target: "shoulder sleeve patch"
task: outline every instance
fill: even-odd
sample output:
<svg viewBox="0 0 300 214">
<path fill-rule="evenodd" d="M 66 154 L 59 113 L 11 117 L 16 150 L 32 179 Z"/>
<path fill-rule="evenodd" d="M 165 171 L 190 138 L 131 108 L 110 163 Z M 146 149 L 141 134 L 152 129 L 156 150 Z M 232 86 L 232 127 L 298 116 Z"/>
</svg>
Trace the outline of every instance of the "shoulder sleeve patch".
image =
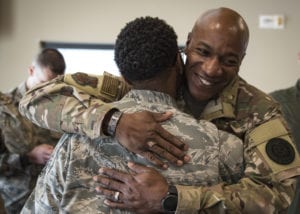
<svg viewBox="0 0 300 214">
<path fill-rule="evenodd" d="M 63 80 L 65 84 L 72 86 L 81 90 L 90 95 L 96 96 L 96 98 L 99 94 L 99 84 L 101 84 L 103 79 L 103 76 L 92 75 L 78 72 L 79 73 L 69 74 L 65 74 Z"/>
<path fill-rule="evenodd" d="M 95 77 L 90 76 L 84 73 L 79 72 L 71 75 L 75 82 L 80 85 L 84 86 L 88 86 L 87 85 L 93 88 L 97 88 L 98 83 L 98 79 Z"/>
<path fill-rule="evenodd" d="M 103 75 L 93 75 L 79 72 L 74 74 L 68 74 L 64 75 L 64 83 L 75 87 L 83 91 L 88 94 L 96 97 L 105 102 L 111 102 L 116 101 L 123 97 L 130 89 L 130 86 L 120 77 L 111 74 L 107 72 L 104 72 Z"/>
<path fill-rule="evenodd" d="M 120 90 L 121 85 L 120 85 L 121 83 L 119 79 L 113 76 L 109 75 L 108 76 L 105 72 L 102 85 L 101 90 L 102 93 L 112 97 L 116 97 L 118 94 L 119 88 Z"/>
<path fill-rule="evenodd" d="M 129 90 L 130 89 L 125 80 L 117 76 L 111 74 L 107 72 L 104 72 L 102 85 L 100 90 L 101 94 L 102 94 L 110 98 L 110 101 L 116 101 L 122 98 Z"/>
<path fill-rule="evenodd" d="M 295 152 L 293 147 L 285 140 L 281 138 L 273 138 L 269 140 L 266 145 L 266 152 L 269 158 L 275 162 L 276 163 L 280 164 L 285 165 L 289 164 L 293 162 L 295 158 Z"/>
<path fill-rule="evenodd" d="M 280 118 L 277 118 L 260 125 L 248 133 L 249 141 L 249 149 L 257 151 L 263 159 L 263 162 L 276 174 L 281 173 L 287 170 L 293 169 L 300 168 L 300 158 L 294 143 L 287 129 Z M 298 176 L 300 172 L 296 172 L 295 169 L 290 175 L 291 177 L 293 173 L 296 173 Z"/>
</svg>

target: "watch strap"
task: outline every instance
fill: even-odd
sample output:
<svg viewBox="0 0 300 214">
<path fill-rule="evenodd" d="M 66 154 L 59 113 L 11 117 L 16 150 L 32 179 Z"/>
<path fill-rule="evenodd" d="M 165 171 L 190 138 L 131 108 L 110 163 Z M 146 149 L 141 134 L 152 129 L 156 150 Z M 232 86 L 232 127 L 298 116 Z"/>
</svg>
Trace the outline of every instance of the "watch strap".
<svg viewBox="0 0 300 214">
<path fill-rule="evenodd" d="M 163 198 L 161 202 L 164 213 L 172 214 L 175 213 L 177 207 L 178 201 L 178 194 L 176 186 L 172 185 L 169 185 L 168 191 L 166 196 Z"/>
<path fill-rule="evenodd" d="M 122 115 L 122 112 L 120 111 L 115 111 L 112 115 L 110 119 L 108 124 L 107 131 L 110 136 L 114 136 L 117 126 L 118 123 Z"/>
</svg>

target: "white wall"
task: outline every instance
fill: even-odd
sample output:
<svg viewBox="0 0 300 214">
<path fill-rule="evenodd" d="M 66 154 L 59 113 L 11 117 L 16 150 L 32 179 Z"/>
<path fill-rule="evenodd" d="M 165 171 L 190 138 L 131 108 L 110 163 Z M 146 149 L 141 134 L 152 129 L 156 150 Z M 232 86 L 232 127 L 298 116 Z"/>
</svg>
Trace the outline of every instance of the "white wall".
<svg viewBox="0 0 300 214">
<path fill-rule="evenodd" d="M 0 90 L 5 91 L 15 86 L 27 77 L 27 68 L 33 57 L 39 50 L 39 41 L 103 43 L 113 43 L 120 29 L 129 21 L 137 17 L 146 15 L 157 16 L 164 19 L 175 28 L 179 37 L 179 43 L 183 46 L 187 34 L 192 27 L 197 17 L 207 9 L 224 6 L 237 10 L 246 19 L 250 29 L 250 41 L 248 51 L 241 69 L 240 74 L 249 82 L 268 92 L 278 88 L 283 88 L 293 85 L 300 76 L 299 68 L 300 64 L 297 60 L 297 55 L 300 50 L 300 0 L 253 0 L 249 1 L 233 0 L 222 1 L 218 0 L 128 0 L 37 0 L 0 0 Z M 287 21 L 285 30 L 262 30 L 258 28 L 258 14 L 276 14 L 285 14 Z"/>
</svg>

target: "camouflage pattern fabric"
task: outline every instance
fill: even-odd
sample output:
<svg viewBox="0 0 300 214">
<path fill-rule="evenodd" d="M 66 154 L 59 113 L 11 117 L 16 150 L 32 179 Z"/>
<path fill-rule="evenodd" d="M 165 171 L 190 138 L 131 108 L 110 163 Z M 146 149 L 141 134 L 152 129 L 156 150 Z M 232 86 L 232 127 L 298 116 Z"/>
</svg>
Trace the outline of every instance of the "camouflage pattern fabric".
<svg viewBox="0 0 300 214">
<path fill-rule="evenodd" d="M 4 142 L 3 141 L 1 131 L 0 132 L 0 173 L 4 171 L 2 170 L 5 170 L 6 166 L 6 164 L 2 164 L 2 157 L 5 150 Z M 3 200 L 0 195 L 0 214 L 5 214 L 5 208 Z"/>
<path fill-rule="evenodd" d="M 279 90 L 275 91 L 270 94 L 274 99 L 280 103 L 284 118 L 285 118 L 291 130 L 294 140 L 295 140 L 298 151 L 300 151 L 300 134 L 299 130 L 300 126 L 300 111 L 299 113 L 300 105 L 300 79 L 298 79 L 298 80 L 294 86 L 289 88 Z M 299 212 L 300 208 L 300 178 L 298 178 L 296 193 L 296 195 L 293 202 L 288 211 L 289 214 L 295 214 Z"/>
<path fill-rule="evenodd" d="M 64 76 L 60 76 L 50 81 L 40 85 L 27 92 L 27 93 L 20 102 L 19 111 L 25 116 L 34 123 L 42 127 L 60 132 L 79 133 L 95 138 L 103 135 L 101 128 L 102 120 L 107 112 L 112 109 L 111 105 L 105 103 L 101 100 L 104 96 L 104 102 L 110 102 L 115 101 L 115 96 L 109 96 L 102 91 L 100 86 L 100 90 L 97 88 L 88 86 L 86 82 L 95 82 L 95 80 L 81 80 L 84 78 L 90 78 L 77 72 L 78 76 L 69 74 Z M 97 84 L 109 85 L 110 81 L 105 81 L 108 79 L 101 76 L 98 79 Z M 78 83 L 79 81 L 85 85 L 80 85 L 77 89 Z M 91 117 L 92 113 L 98 117 Z M 89 95 L 92 94 L 97 95 L 97 98 L 94 96 Z M 68 85 L 63 81 L 68 81 Z M 76 78 L 80 77 L 80 81 Z M 77 86 L 69 85 L 69 84 L 73 84 Z M 123 91 L 122 97 L 125 93 Z"/>
<path fill-rule="evenodd" d="M 290 128 L 296 143 L 299 152 L 300 150 L 300 131 L 299 133 L 298 129 L 300 126 L 300 111 L 299 113 L 300 105 L 300 79 L 298 79 L 298 80 L 294 86 L 289 88 L 278 90 L 271 93 L 270 95 L 280 104 L 283 115 L 287 122 Z"/>
<path fill-rule="evenodd" d="M 103 204 L 104 198 L 96 195 L 93 185 L 92 176 L 96 175 L 99 168 L 103 166 L 116 168 L 122 170 L 129 171 L 127 167 L 127 161 L 132 161 L 146 165 L 150 164 L 142 157 L 129 152 L 114 139 L 109 137 L 97 138 L 93 140 L 85 136 L 73 134 L 65 134 L 56 149 L 55 154 L 42 175 L 38 180 L 35 191 L 30 197 L 23 210 L 23 213 L 55 213 L 59 212 L 68 213 L 127 213 L 129 212 L 118 210 L 112 210 Z M 242 177 L 243 169 L 243 160 L 242 156 L 243 150 L 243 145 L 241 140 L 237 137 L 228 133 L 219 130 L 211 123 L 203 120 L 197 121 L 190 116 L 177 110 L 175 102 L 170 96 L 162 93 L 143 90 L 132 90 L 120 101 L 114 104 L 123 111 L 130 113 L 143 110 L 148 110 L 156 112 L 163 112 L 167 110 L 175 112 L 172 119 L 164 123 L 163 127 L 189 144 L 189 153 L 192 161 L 180 168 L 172 166 L 167 170 L 160 171 L 166 178 L 170 184 L 193 185 L 206 186 L 215 185 L 222 181 L 230 183 L 234 180 L 238 180 Z M 211 198 L 209 202 L 205 200 L 205 206 L 209 207 L 221 201 L 223 198 L 220 196 Z M 229 157 L 227 151 L 230 147 L 233 154 Z M 225 180 L 221 180 L 229 175 L 231 175 L 231 179 Z"/>
<path fill-rule="evenodd" d="M 293 199 L 295 186 L 295 177 L 299 175 L 300 159 L 290 135 L 285 122 L 281 114 L 279 106 L 266 94 L 248 84 L 242 78 L 238 77 L 214 100 L 211 100 L 205 107 L 200 118 L 206 119 L 216 124 L 219 129 L 225 130 L 238 136 L 244 141 L 244 148 L 245 174 L 243 179 L 232 185 L 220 184 L 218 188 L 212 188 L 212 191 L 217 191 L 226 197 L 225 205 L 224 211 L 231 213 L 276 213 L 285 212 Z M 200 203 L 196 203 L 203 193 L 203 187 L 191 187 L 177 186 L 179 194 L 181 195 L 177 210 L 178 212 L 196 213 L 203 208 Z M 266 147 L 272 139 L 279 139 L 283 142 L 289 145 L 291 149 L 286 153 L 276 153 L 278 160 L 272 160 L 266 151 Z M 281 156 L 288 156 L 295 151 L 295 157 L 287 164 L 279 164 Z M 177 104 L 188 113 L 190 112 L 181 95 Z"/>
<path fill-rule="evenodd" d="M 15 214 L 20 212 L 26 200 L 34 187 L 37 177 L 43 167 L 41 166 L 29 163 L 25 154 L 37 145 L 45 143 L 54 145 L 58 142 L 60 135 L 34 125 L 19 113 L 18 108 L 19 101 L 25 92 L 25 82 L 9 93 L 5 94 L 0 93 L 0 133 L 1 137 L 0 154 L 0 194 L 5 204 L 6 212 Z"/>
<path fill-rule="evenodd" d="M 183 212 L 193 213 L 203 209 L 203 196 L 207 199 L 214 198 L 214 194 L 219 194 L 226 199 L 224 205 L 216 209 L 228 212 L 259 212 L 263 213 L 282 212 L 286 211 L 294 196 L 295 182 L 294 178 L 300 174 L 299 168 L 300 164 L 299 155 L 295 148 L 285 122 L 281 114 L 279 106 L 267 95 L 249 84 L 238 76 L 223 91 L 215 100 L 211 100 L 205 107 L 200 118 L 211 121 L 220 129 L 230 132 L 243 139 L 243 145 L 244 173 L 243 178 L 233 184 L 221 183 L 210 190 L 205 187 L 197 187 L 177 186 L 179 194 L 178 212 Z M 78 83 L 74 84 L 66 78 L 61 78 L 55 82 L 49 83 L 28 93 L 26 97 L 21 104 L 21 111 L 29 118 L 42 126 L 62 131 L 76 132 L 87 135 L 92 138 L 102 135 L 100 128 L 103 117 L 113 106 L 105 104 L 95 97 L 96 92 L 101 94 L 101 90 L 94 88 L 95 93 L 87 92 L 95 96 L 88 96 L 82 87 L 77 89 Z M 177 103 L 180 109 L 190 113 L 181 95 Z M 73 92 L 67 96 L 61 92 L 64 87 Z M 52 111 L 58 112 L 63 111 L 61 115 L 55 116 Z M 227 151 L 229 157 L 232 152 L 230 147 Z M 279 141 L 279 146 L 274 145 L 274 141 Z M 92 107 L 95 102 L 98 108 Z M 93 110 L 94 114 L 90 114 Z"/>
</svg>

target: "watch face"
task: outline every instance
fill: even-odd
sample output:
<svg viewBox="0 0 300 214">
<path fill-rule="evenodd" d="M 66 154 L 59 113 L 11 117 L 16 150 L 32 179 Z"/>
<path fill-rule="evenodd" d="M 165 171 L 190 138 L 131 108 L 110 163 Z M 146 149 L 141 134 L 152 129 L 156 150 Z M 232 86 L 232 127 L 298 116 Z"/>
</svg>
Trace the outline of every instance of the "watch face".
<svg viewBox="0 0 300 214">
<path fill-rule="evenodd" d="M 163 207 L 164 211 L 176 211 L 178 198 L 176 195 L 168 195 L 163 201 Z"/>
</svg>

